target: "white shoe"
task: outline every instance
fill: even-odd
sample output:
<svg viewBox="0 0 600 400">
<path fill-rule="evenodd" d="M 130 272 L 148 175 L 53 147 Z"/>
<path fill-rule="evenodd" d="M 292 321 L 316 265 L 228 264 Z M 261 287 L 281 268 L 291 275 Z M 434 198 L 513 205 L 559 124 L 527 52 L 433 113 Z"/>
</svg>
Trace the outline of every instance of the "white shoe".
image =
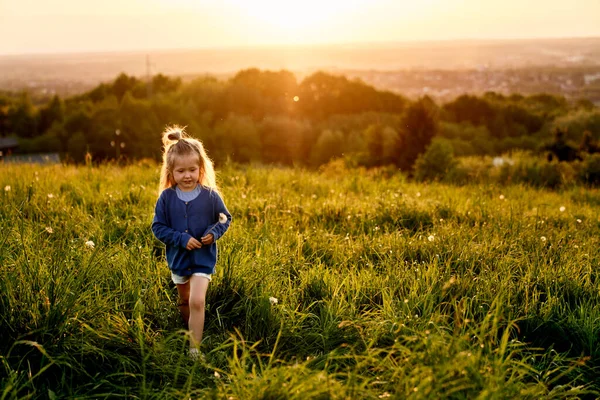
<svg viewBox="0 0 600 400">
<path fill-rule="evenodd" d="M 188 355 L 191 360 L 194 361 L 204 361 L 205 359 L 204 355 L 196 348 L 190 348 L 189 351 Z"/>
</svg>

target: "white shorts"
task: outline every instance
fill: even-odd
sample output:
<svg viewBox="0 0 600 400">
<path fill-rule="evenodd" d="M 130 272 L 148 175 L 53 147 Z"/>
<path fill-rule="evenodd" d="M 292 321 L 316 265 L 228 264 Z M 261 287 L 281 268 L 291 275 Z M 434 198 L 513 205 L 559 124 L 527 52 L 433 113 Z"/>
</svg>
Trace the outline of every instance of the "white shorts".
<svg viewBox="0 0 600 400">
<path fill-rule="evenodd" d="M 171 276 L 173 283 L 178 284 L 184 284 L 188 282 L 190 280 L 191 276 L 183 276 L 177 275 L 172 272 L 171 271 Z M 200 276 L 205 278 L 211 281 L 211 274 L 201 273 L 203 272 L 199 272 L 191 274 L 195 276 Z"/>
</svg>

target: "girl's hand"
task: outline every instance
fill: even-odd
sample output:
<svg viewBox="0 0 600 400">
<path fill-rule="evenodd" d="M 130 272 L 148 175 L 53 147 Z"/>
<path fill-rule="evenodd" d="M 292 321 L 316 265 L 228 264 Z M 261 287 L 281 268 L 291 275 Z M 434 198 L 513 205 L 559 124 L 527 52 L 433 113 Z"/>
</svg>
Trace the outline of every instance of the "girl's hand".
<svg viewBox="0 0 600 400">
<path fill-rule="evenodd" d="M 211 233 L 210 233 L 205 236 L 201 238 L 202 245 L 209 245 L 213 243 L 214 241 L 214 235 Z"/>
<path fill-rule="evenodd" d="M 189 250 L 198 249 L 202 247 L 202 243 L 201 243 L 196 239 L 192 237 L 188 242 L 186 246 L 186 249 Z"/>
</svg>

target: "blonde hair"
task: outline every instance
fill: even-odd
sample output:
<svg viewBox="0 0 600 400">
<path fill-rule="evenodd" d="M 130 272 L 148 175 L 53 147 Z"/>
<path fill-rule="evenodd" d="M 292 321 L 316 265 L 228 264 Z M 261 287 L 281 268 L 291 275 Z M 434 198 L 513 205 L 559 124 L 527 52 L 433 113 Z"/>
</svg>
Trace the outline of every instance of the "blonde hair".
<svg viewBox="0 0 600 400">
<path fill-rule="evenodd" d="M 199 177 L 199 183 L 202 185 L 218 192 L 218 188 L 216 182 L 216 176 L 211 159 L 208 157 L 202 144 L 199 140 L 189 137 L 185 133 L 183 127 L 175 125 L 171 126 L 167 126 L 162 135 L 163 147 L 163 161 L 161 169 L 159 188 L 159 194 L 166 189 L 175 185 L 173 174 L 173 170 L 176 157 L 185 156 L 191 154 L 198 155 L 200 172 Z"/>
</svg>

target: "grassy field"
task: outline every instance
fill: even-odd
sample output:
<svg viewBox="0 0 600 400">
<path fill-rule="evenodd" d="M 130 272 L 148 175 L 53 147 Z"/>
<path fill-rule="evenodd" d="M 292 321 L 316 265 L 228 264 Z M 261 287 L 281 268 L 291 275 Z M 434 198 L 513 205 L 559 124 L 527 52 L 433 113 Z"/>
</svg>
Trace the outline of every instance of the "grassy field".
<svg viewBox="0 0 600 400">
<path fill-rule="evenodd" d="M 220 241 L 220 255 L 216 275 L 209 288 L 204 350 L 206 361 L 194 363 L 186 358 L 187 339 L 176 306 L 176 291 L 170 279 L 161 244 L 154 239 L 150 230 L 158 177 L 158 165 L 147 164 L 124 167 L 21 166 L 0 164 L 0 398 L 167 398 L 262 399 L 497 398 L 595 398 L 600 395 L 600 287 L 599 190 L 576 187 L 557 192 L 520 186 L 419 184 L 382 171 L 348 171 L 332 168 L 317 172 L 294 169 L 226 166 L 219 172 L 223 195 L 234 220 L 229 231 Z"/>
</svg>

